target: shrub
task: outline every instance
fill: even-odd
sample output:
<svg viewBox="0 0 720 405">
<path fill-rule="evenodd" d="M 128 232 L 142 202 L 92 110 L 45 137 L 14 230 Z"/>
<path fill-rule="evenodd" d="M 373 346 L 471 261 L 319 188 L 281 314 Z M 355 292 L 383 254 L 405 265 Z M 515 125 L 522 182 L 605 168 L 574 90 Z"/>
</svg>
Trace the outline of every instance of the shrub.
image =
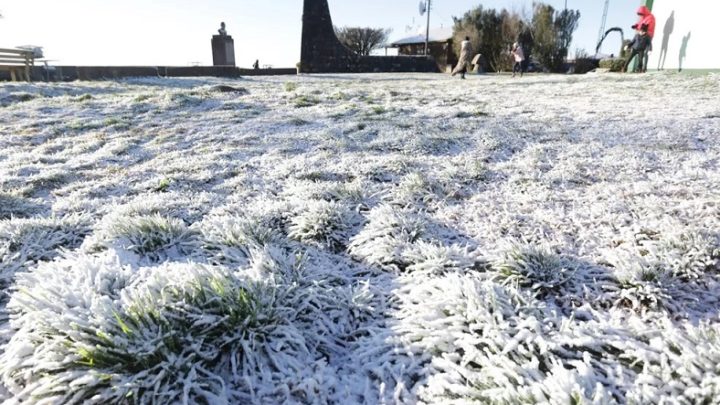
<svg viewBox="0 0 720 405">
<path fill-rule="evenodd" d="M 599 63 L 599 67 L 603 69 L 609 69 L 610 72 L 621 72 L 623 68 L 625 63 L 625 59 L 619 58 L 609 58 L 605 59 L 601 59 Z"/>
<path fill-rule="evenodd" d="M 575 60 L 574 73 L 579 74 L 584 74 L 589 72 L 599 67 L 599 62 L 597 59 L 589 58 L 578 58 Z"/>
</svg>

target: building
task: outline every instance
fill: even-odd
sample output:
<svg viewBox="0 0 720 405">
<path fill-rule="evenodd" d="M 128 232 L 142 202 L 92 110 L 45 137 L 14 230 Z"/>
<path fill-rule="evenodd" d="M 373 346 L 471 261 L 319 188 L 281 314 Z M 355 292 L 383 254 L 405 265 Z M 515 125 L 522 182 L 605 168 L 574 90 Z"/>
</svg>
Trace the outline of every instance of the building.
<svg viewBox="0 0 720 405">
<path fill-rule="evenodd" d="M 643 0 L 642 4 L 650 6 L 656 18 L 656 24 L 655 36 L 653 40 L 653 51 L 650 56 L 648 69 L 691 69 L 720 69 L 720 53 L 718 49 L 717 6 L 712 4 L 716 1 L 658 0 Z"/>
<path fill-rule="evenodd" d="M 458 59 L 453 47 L 453 32 L 452 28 L 439 28 L 430 30 L 428 42 L 429 53 L 435 60 L 439 68 L 443 73 L 456 64 Z M 388 47 L 397 48 L 399 55 L 416 56 L 425 54 L 426 33 L 424 31 L 415 35 L 400 39 L 392 42 Z"/>
</svg>

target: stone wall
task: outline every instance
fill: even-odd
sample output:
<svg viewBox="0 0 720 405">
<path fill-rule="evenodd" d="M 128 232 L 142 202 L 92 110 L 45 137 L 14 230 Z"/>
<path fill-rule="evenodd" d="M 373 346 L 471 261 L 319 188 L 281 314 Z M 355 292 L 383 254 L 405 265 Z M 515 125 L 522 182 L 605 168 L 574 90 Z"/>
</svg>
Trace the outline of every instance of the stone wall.
<svg viewBox="0 0 720 405">
<path fill-rule="evenodd" d="M 375 72 L 438 72 L 438 67 L 434 60 L 427 57 L 399 56 L 386 57 L 378 56 L 358 56 L 340 43 L 335 34 L 327 0 L 304 0 L 301 58 L 299 69 L 299 73 L 352 73 Z"/>
<path fill-rule="evenodd" d="M 34 66 L 31 75 L 34 81 L 42 81 L 46 80 L 57 81 L 121 79 L 135 77 L 213 77 L 236 78 L 244 76 L 262 76 L 297 75 L 297 68 L 255 69 L 246 69 L 229 66 L 180 66 L 176 67 L 168 66 L 51 66 L 48 72 L 44 66 Z M 0 71 L 0 80 L 10 80 L 9 73 Z"/>
</svg>

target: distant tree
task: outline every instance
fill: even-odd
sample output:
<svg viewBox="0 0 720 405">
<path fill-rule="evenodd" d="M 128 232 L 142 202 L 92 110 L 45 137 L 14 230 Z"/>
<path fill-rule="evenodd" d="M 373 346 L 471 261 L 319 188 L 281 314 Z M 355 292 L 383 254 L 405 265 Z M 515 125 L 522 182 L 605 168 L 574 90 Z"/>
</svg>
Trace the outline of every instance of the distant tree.
<svg viewBox="0 0 720 405">
<path fill-rule="evenodd" d="M 482 54 L 490 70 L 500 71 L 509 69 L 513 63 L 509 51 L 514 42 L 520 43 L 524 51 L 526 68 L 532 56 L 552 71 L 560 71 L 567 57 L 569 48 L 580 17 L 579 11 L 567 10 L 556 12 L 552 6 L 541 3 L 534 3 L 532 18 L 525 12 L 510 11 L 503 9 L 499 12 L 494 9 L 487 9 L 480 5 L 468 11 L 460 18 L 454 17 L 454 45 L 459 49 L 460 43 L 468 36 L 475 51 Z"/>
<path fill-rule="evenodd" d="M 503 9 L 499 12 L 494 9 L 486 9 L 480 5 L 464 14 L 462 18 L 454 18 L 454 30 L 453 41 L 458 50 L 461 42 L 465 37 L 469 37 L 475 52 L 483 55 L 489 70 L 496 71 L 509 70 L 513 63 L 510 54 L 511 45 L 516 41 L 522 43 L 527 56 L 532 48 L 531 38 L 527 41 L 520 41 L 524 34 L 530 32 L 529 25 L 518 12 Z"/>
<path fill-rule="evenodd" d="M 387 41 L 389 35 L 393 30 L 387 29 L 363 27 L 343 27 L 341 28 L 335 27 L 336 36 L 345 46 L 359 55 L 367 56 L 375 49 L 382 47 Z"/>
<path fill-rule="evenodd" d="M 569 48 L 572 42 L 574 32 L 577 30 L 579 24 L 580 14 L 579 10 L 574 10 L 564 9 L 556 14 L 555 23 L 558 45 L 556 56 L 557 59 L 564 60 L 567 58 Z"/>
<path fill-rule="evenodd" d="M 547 68 L 555 72 L 560 72 L 567 57 L 569 47 L 572 41 L 573 35 L 577 28 L 580 16 L 580 12 L 576 10 L 567 10 L 557 11 L 550 5 L 540 3 L 535 5 L 532 23 L 532 31 L 534 43 L 534 53 L 538 60 Z"/>
</svg>

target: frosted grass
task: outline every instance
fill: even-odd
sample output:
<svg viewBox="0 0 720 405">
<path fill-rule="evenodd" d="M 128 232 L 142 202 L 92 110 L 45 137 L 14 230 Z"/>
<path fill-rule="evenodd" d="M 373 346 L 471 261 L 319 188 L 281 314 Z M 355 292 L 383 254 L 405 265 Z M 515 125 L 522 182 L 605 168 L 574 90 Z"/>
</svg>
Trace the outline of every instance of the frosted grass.
<svg viewBox="0 0 720 405">
<path fill-rule="evenodd" d="M 521 81 L 501 76 L 473 76 L 462 82 L 440 75 L 334 75 L 230 80 L 145 78 L 111 82 L 0 84 L 0 398 L 8 403 L 473 403 L 518 404 L 715 403 L 720 396 L 720 135 L 716 99 L 720 76 L 646 75 L 525 76 Z M 243 90 L 221 92 L 219 85 Z"/>
</svg>

